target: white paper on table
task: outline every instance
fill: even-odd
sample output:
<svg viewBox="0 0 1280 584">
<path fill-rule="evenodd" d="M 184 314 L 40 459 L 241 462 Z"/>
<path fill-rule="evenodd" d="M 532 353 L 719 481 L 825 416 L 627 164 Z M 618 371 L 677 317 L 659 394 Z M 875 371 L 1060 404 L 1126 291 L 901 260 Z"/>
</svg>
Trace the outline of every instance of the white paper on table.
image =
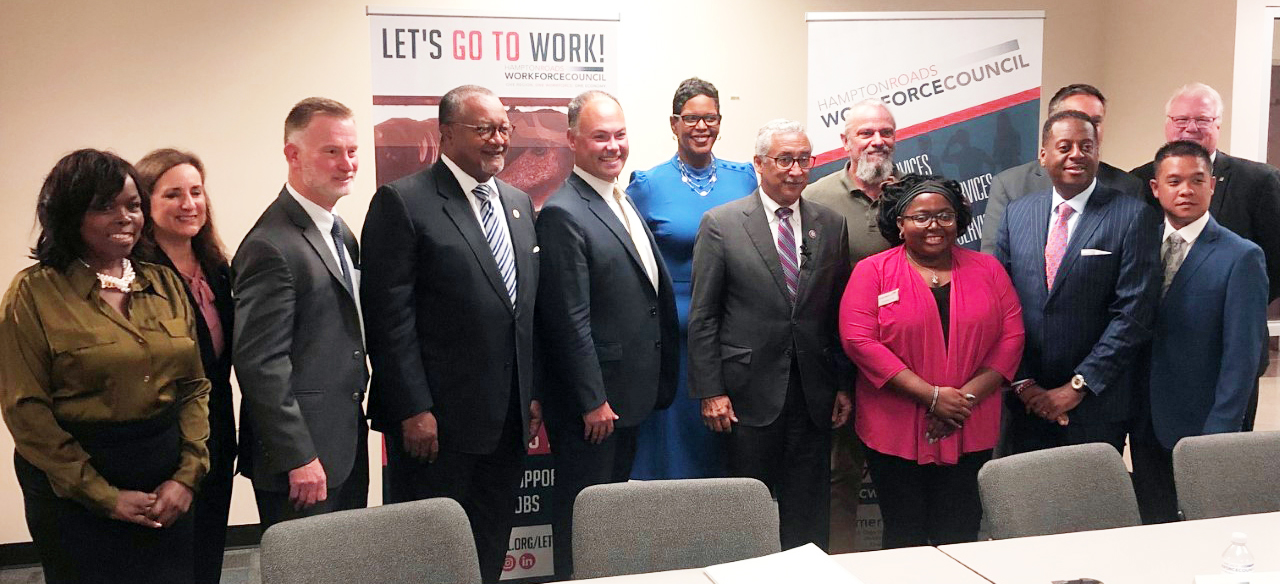
<svg viewBox="0 0 1280 584">
<path fill-rule="evenodd" d="M 1200 575 L 1195 577 L 1194 584 L 1280 584 L 1280 572 L 1250 572 L 1252 573 L 1232 574 Z"/>
<path fill-rule="evenodd" d="M 860 580 L 847 571 L 814 544 L 810 544 L 767 556 L 711 566 L 703 570 L 715 584 L 774 584 L 782 582 L 837 584 L 863 584 Z"/>
</svg>

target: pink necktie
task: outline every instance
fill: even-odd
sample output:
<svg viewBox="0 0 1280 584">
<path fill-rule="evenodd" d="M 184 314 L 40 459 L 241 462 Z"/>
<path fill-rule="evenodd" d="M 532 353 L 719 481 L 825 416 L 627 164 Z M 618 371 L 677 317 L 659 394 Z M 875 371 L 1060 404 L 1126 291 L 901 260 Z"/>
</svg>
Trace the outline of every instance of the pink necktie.
<svg viewBox="0 0 1280 584">
<path fill-rule="evenodd" d="M 1073 208 L 1064 201 L 1058 208 L 1058 217 L 1049 234 L 1045 252 L 1046 281 L 1048 290 L 1053 289 L 1055 277 L 1065 253 L 1068 241 L 1068 221 L 1073 212 Z"/>
</svg>

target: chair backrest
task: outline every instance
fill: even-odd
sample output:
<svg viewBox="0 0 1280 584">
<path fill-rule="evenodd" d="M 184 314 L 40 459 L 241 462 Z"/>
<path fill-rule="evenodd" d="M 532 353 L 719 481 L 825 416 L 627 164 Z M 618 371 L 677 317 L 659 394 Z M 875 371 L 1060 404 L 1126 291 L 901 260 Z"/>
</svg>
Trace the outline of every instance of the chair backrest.
<svg viewBox="0 0 1280 584">
<path fill-rule="evenodd" d="M 1000 539 L 1140 525 L 1141 521 L 1132 482 L 1120 454 L 1110 444 L 1092 443 L 1035 451 L 991 460 L 979 470 L 978 480 L 983 509 L 990 522 L 992 539 Z"/>
<path fill-rule="evenodd" d="M 1188 437 L 1178 441 L 1173 450 L 1174 474 L 1178 503 L 1186 519 L 1198 519 L 1254 513 L 1280 511 L 1280 486 L 1276 482 L 1280 468 L 1280 432 L 1237 432 Z"/>
<path fill-rule="evenodd" d="M 766 486 L 758 480 L 746 478 L 718 478 L 656 481 L 639 481 L 591 486 L 579 493 L 574 506 L 573 533 L 574 579 L 701 567 L 780 552 L 778 509 Z"/>
<path fill-rule="evenodd" d="M 479 584 L 481 580 L 476 550 L 468 519 L 462 507 L 453 499 L 437 498 L 333 513 L 283 522 L 270 527 L 261 539 L 261 575 L 263 584 L 347 584 L 355 582 L 434 584 Z"/>
</svg>

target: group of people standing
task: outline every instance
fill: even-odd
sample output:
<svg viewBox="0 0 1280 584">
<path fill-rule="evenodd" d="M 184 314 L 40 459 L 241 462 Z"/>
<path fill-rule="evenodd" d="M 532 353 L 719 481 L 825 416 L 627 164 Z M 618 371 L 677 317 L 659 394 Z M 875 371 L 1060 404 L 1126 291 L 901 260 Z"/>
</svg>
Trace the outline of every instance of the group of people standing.
<svg viewBox="0 0 1280 584">
<path fill-rule="evenodd" d="M 1098 170 L 1105 100 L 1095 87 L 1072 84 L 1053 96 L 1037 162 L 997 176 L 986 220 L 994 256 L 955 245 L 974 216 L 954 179 L 897 172 L 893 163 L 896 123 L 882 101 L 851 106 L 842 137 L 846 167 L 810 185 L 815 156 L 802 125 L 778 119 L 760 128 L 751 165 L 723 161 L 712 154 L 722 121 L 716 87 L 695 77 L 679 84 L 670 116 L 676 156 L 619 184 L 629 151 L 623 106 L 607 92 L 587 91 L 569 102 L 567 138 L 575 160 L 572 174 L 538 211 L 524 192 L 499 179 L 513 128 L 500 98 L 480 86 L 455 87 L 439 101 L 440 158 L 417 173 L 377 188 L 358 242 L 332 207 L 350 191 L 359 165 L 352 111 L 332 99 L 308 98 L 294 106 L 283 125 L 288 181 L 228 262 L 214 229 L 199 158 L 174 150 L 153 151 L 134 167 L 109 152 L 80 150 L 59 161 L 40 192 L 35 265 L 19 273 L 5 298 L 0 323 L 0 407 L 16 444 L 15 459 L 30 528 L 49 582 L 107 581 L 217 582 L 225 537 L 233 462 L 252 480 L 262 525 L 368 504 L 367 422 L 385 436 L 387 503 L 443 496 L 458 500 L 470 519 L 484 581 L 497 582 L 503 568 L 526 444 L 545 422 L 557 470 L 553 500 L 556 574 L 572 575 L 572 501 L 588 485 L 641 478 L 731 475 L 760 478 L 779 501 L 781 546 L 828 545 L 832 469 L 860 469 L 862 452 L 878 490 L 887 548 L 974 540 L 981 516 L 976 472 L 994 454 L 1084 442 L 1132 443 L 1145 518 L 1168 520 L 1172 489 L 1168 451 L 1180 436 L 1242 429 L 1264 357 L 1271 232 L 1228 225 L 1225 216 L 1275 225 L 1280 218 L 1280 172 L 1215 152 L 1220 111 L 1182 111 L 1217 96 L 1194 84 L 1170 99 L 1168 134 L 1145 183 L 1127 173 Z M 1214 198 L 1215 167 L 1226 158 L 1237 167 L 1233 182 L 1265 183 L 1274 190 Z M 242 393 L 239 445 L 231 408 L 232 364 Z"/>
</svg>

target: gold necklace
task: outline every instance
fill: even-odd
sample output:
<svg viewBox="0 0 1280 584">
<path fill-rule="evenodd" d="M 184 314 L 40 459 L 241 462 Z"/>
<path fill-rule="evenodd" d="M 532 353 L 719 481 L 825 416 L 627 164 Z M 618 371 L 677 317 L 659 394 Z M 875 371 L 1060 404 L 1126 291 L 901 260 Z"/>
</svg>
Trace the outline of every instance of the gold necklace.
<svg viewBox="0 0 1280 584">
<path fill-rule="evenodd" d="M 904 254 L 907 258 L 909 262 L 917 267 L 928 271 L 931 275 L 930 287 L 935 288 L 940 287 L 940 280 L 936 272 L 932 269 L 922 265 L 912 258 L 910 252 L 904 249 Z"/>
</svg>

